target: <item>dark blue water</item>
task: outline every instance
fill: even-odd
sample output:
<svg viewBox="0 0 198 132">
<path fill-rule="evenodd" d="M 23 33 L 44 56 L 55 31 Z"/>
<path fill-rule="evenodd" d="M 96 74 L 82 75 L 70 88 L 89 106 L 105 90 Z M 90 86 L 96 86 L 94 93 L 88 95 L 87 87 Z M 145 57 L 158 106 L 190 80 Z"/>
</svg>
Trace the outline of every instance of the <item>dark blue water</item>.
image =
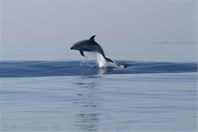
<svg viewBox="0 0 198 132">
<path fill-rule="evenodd" d="M 80 66 L 81 62 L 79 61 L 1 61 L 0 64 L 0 77 L 34 77 L 55 76 L 64 76 L 85 75 L 91 75 L 112 74 L 134 74 L 155 73 L 180 73 L 193 72 L 197 72 L 197 63 L 193 63 L 165 62 L 151 62 L 131 61 L 117 61 L 117 63 L 121 64 L 126 66 L 126 68 L 116 68 L 98 69 L 95 63 L 89 61 L 89 65 L 84 64 Z"/>
<path fill-rule="evenodd" d="M 98 69 L 95 63 L 91 62 L 88 64 L 77 61 L 0 61 L 0 81 L 1 85 L 0 92 L 0 131 L 17 132 L 41 131 L 64 132 L 112 132 L 116 131 L 121 132 L 175 132 L 196 132 L 197 130 L 197 80 L 197 63 L 173 62 L 157 62 L 135 61 L 118 61 L 116 62 L 127 66 L 126 68 L 104 69 Z"/>
</svg>

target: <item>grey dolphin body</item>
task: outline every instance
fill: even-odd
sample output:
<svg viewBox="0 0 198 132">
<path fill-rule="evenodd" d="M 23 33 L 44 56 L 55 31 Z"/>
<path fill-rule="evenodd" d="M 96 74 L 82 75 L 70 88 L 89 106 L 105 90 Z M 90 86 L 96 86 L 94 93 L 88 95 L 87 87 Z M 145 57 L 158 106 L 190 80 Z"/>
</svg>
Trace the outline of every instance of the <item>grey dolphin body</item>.
<svg viewBox="0 0 198 132">
<path fill-rule="evenodd" d="M 81 55 L 84 56 L 84 51 L 92 52 L 96 52 L 101 54 L 105 59 L 107 61 L 113 63 L 113 61 L 105 56 L 105 54 L 101 46 L 96 42 L 94 38 L 95 36 L 94 34 L 90 39 L 86 40 L 83 40 L 78 42 L 73 45 L 70 49 L 75 50 L 79 50 Z"/>
</svg>

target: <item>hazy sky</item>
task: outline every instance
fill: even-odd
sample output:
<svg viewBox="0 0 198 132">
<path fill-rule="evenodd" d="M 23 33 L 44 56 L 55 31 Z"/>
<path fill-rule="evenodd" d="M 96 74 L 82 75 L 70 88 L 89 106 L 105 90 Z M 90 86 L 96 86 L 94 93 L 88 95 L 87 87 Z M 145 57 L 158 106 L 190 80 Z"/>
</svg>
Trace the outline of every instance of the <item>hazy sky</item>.
<svg viewBox="0 0 198 132">
<path fill-rule="evenodd" d="M 3 54 L 2 56 L 6 56 L 8 58 L 14 56 L 7 52 L 33 52 L 31 53 L 49 52 L 49 54 L 54 47 L 59 47 L 58 50 L 52 53 L 63 52 L 63 47 L 66 48 L 71 46 L 76 41 L 88 38 L 95 33 L 97 41 L 106 45 L 103 47 L 108 47 L 117 46 L 128 43 L 149 42 L 196 42 L 196 4 L 194 0 L 179 1 L 171 0 L 167 1 L 163 0 L 147 0 L 139 2 L 134 0 L 122 1 L 82 1 L 52 0 L 51 1 L 45 0 L 35 0 L 21 1 L 1 0 L 1 46 Z M 47 52 L 46 47 L 49 48 Z M 38 51 L 40 50 L 46 50 L 44 51 Z"/>
</svg>

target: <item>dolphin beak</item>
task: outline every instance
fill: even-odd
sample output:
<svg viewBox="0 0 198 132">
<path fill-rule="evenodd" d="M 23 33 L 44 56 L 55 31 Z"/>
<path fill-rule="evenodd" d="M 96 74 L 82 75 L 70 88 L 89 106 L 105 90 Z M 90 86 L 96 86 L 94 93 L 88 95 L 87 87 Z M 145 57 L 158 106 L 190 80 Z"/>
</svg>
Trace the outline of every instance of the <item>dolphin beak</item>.
<svg viewBox="0 0 198 132">
<path fill-rule="evenodd" d="M 73 50 L 75 48 L 73 46 L 69 49 Z"/>
</svg>

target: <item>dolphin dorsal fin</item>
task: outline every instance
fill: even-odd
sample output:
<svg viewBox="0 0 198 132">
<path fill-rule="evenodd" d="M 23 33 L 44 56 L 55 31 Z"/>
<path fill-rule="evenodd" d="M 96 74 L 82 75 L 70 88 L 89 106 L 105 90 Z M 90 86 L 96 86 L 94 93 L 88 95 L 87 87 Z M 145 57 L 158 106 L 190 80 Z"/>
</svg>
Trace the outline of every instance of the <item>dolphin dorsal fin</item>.
<svg viewBox="0 0 198 132">
<path fill-rule="evenodd" d="M 96 35 L 92 35 L 94 36 L 91 36 L 89 40 L 96 41 L 94 39 Z"/>
</svg>

